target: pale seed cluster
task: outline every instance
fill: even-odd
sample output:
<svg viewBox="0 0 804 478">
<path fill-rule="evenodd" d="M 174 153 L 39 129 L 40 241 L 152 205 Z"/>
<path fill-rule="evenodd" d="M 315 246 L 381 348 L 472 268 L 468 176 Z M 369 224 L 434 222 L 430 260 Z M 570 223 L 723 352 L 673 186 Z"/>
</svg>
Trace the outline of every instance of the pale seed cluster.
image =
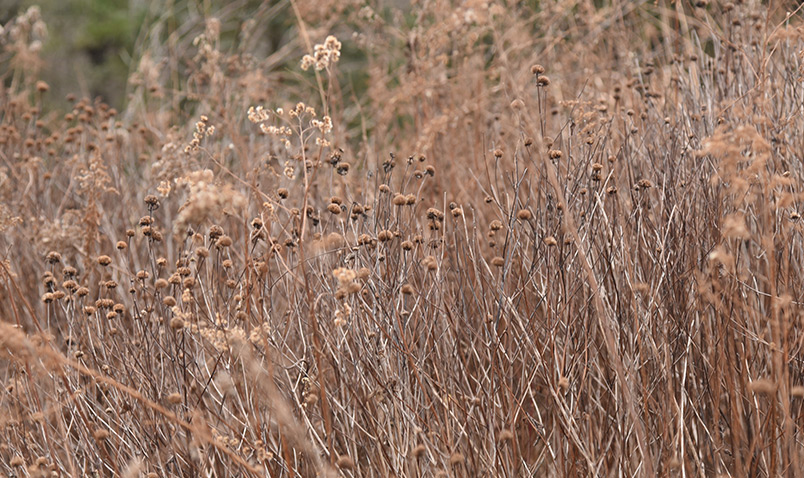
<svg viewBox="0 0 804 478">
<path fill-rule="evenodd" d="M 325 43 L 315 45 L 313 55 L 305 55 L 302 59 L 301 64 L 301 68 L 306 71 L 312 66 L 318 71 L 324 70 L 333 64 L 338 62 L 340 57 L 341 43 L 335 36 L 331 35 L 326 38 Z"/>
</svg>

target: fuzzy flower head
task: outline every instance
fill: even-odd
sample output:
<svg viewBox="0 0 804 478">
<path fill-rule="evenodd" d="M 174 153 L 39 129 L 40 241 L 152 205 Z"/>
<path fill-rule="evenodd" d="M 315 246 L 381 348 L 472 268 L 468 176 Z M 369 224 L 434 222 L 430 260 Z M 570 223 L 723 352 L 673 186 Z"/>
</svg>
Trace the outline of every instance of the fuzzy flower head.
<svg viewBox="0 0 804 478">
<path fill-rule="evenodd" d="M 245 197 L 228 184 L 219 184 L 214 181 L 213 171 L 207 170 L 194 171 L 177 180 L 177 185 L 184 186 L 188 189 L 188 196 L 186 201 L 180 208 L 178 217 L 174 225 L 176 233 L 182 233 L 189 225 L 201 224 L 209 220 L 236 213 L 246 206 L 246 201 Z"/>
</svg>

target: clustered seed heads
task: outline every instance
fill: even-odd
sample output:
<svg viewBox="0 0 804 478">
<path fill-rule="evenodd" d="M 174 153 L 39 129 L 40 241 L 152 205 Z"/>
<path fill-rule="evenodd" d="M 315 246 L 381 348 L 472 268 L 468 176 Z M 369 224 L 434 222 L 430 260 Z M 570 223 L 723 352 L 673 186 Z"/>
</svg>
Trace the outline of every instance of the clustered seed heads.
<svg viewBox="0 0 804 478">
<path fill-rule="evenodd" d="M 335 36 L 331 35 L 326 38 L 324 43 L 315 45 L 313 55 L 305 55 L 301 61 L 301 68 L 306 71 L 312 66 L 317 72 L 328 68 L 339 61 L 341 52 L 340 51 L 342 46 Z"/>
<path fill-rule="evenodd" d="M 215 130 L 215 126 L 209 124 L 209 118 L 205 115 L 201 115 L 200 120 L 196 124 L 195 130 L 193 134 L 193 138 L 188 146 L 185 147 L 185 153 L 188 154 L 199 150 L 201 141 L 206 137 L 214 135 Z"/>
</svg>

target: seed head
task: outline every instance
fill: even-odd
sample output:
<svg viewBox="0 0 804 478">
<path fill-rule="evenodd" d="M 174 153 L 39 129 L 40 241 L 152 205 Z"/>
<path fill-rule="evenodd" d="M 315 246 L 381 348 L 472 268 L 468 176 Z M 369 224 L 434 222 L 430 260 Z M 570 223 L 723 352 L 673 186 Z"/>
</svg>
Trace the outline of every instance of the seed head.
<svg viewBox="0 0 804 478">
<path fill-rule="evenodd" d="M 512 440 L 514 437 L 513 433 L 508 429 L 502 429 L 499 433 L 497 438 L 499 442 L 503 442 Z"/>
<path fill-rule="evenodd" d="M 158 209 L 160 205 L 159 199 L 154 195 L 147 195 L 144 199 L 144 201 L 148 207 L 149 211 L 154 211 Z"/>
<path fill-rule="evenodd" d="M 342 455 L 338 457 L 336 464 L 337 464 L 338 468 L 344 469 L 348 469 L 350 470 L 354 468 L 355 464 L 353 459 L 347 455 Z"/>
<path fill-rule="evenodd" d="M 419 444 L 411 450 L 411 454 L 415 457 L 417 458 L 424 454 L 426 450 L 425 446 L 423 444 Z"/>
<path fill-rule="evenodd" d="M 437 259 L 433 256 L 432 255 L 425 257 L 422 261 L 422 265 L 424 265 L 428 270 L 432 271 L 437 269 L 438 265 Z"/>
<path fill-rule="evenodd" d="M 531 66 L 531 73 L 534 75 L 540 75 L 544 73 L 545 69 L 542 65 L 538 64 L 535 64 Z"/>
<path fill-rule="evenodd" d="M 392 203 L 397 206 L 402 206 L 406 204 L 406 198 L 404 195 L 397 193 L 392 200 Z"/>
</svg>

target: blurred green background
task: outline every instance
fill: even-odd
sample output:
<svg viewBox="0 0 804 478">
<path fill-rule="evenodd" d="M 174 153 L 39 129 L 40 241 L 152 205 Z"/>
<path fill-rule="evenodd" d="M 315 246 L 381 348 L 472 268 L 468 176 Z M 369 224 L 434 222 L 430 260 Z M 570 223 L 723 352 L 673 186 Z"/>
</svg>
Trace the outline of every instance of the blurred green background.
<svg viewBox="0 0 804 478">
<path fill-rule="evenodd" d="M 57 98 L 62 98 L 69 92 L 92 97 L 100 96 L 117 108 L 124 104 L 128 73 L 138 36 L 149 8 L 146 2 L 133 0 L 41 0 L 36 2 L 19 0 L 7 0 L 0 3 L 0 23 L 5 24 L 32 5 L 38 5 L 48 29 L 48 37 L 43 46 L 42 55 L 46 67 L 42 69 L 42 79 L 48 83 Z"/>
<path fill-rule="evenodd" d="M 287 29 L 278 26 L 292 26 L 293 18 L 287 2 L 276 0 L 238 0 L 227 2 L 203 0 L 5 0 L 0 2 L 0 25 L 4 25 L 33 5 L 37 5 L 49 32 L 41 53 L 44 66 L 41 70 L 41 78 L 51 86 L 49 101 L 61 102 L 69 92 L 80 96 L 101 97 L 113 107 L 121 108 L 125 105 L 129 74 L 136 69 L 142 52 L 155 48 L 182 49 L 174 56 L 181 57 L 192 53 L 191 42 L 193 37 L 203 31 L 204 19 L 210 16 L 223 18 L 221 37 L 222 48 L 231 47 L 236 39 L 240 23 L 256 15 L 269 13 L 266 28 L 260 30 L 260 50 L 268 55 L 287 41 Z"/>
</svg>

